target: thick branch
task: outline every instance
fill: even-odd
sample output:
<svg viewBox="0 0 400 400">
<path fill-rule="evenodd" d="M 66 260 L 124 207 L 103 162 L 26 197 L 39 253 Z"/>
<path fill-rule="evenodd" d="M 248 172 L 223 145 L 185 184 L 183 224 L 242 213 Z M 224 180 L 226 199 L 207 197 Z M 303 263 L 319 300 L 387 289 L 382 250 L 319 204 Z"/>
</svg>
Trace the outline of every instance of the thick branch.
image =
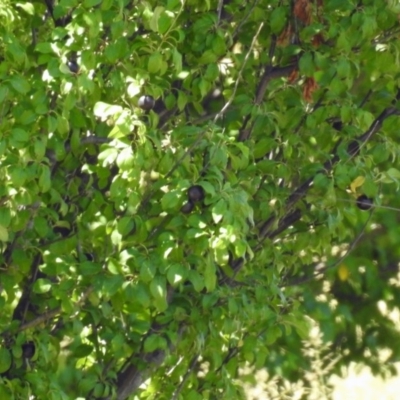
<svg viewBox="0 0 400 400">
<path fill-rule="evenodd" d="M 140 387 L 141 384 L 150 376 L 154 369 L 160 366 L 164 361 L 167 351 L 157 349 L 153 352 L 147 353 L 143 351 L 135 358 L 140 360 L 140 364 L 144 364 L 147 366 L 143 369 L 134 363 L 134 358 L 132 358 L 128 366 L 119 372 L 117 376 L 117 400 L 125 400 Z M 184 327 L 182 324 L 179 329 L 178 341 L 184 331 Z M 175 346 L 171 343 L 169 346 L 168 351 L 173 351 Z M 111 396 L 106 399 L 111 400 Z"/>
<path fill-rule="evenodd" d="M 256 104 L 260 104 L 263 100 L 267 87 L 269 82 L 273 79 L 289 76 L 292 71 L 297 68 L 297 64 L 293 64 L 285 67 L 273 67 L 269 65 L 265 68 L 264 72 L 256 91 L 255 102 Z"/>
</svg>

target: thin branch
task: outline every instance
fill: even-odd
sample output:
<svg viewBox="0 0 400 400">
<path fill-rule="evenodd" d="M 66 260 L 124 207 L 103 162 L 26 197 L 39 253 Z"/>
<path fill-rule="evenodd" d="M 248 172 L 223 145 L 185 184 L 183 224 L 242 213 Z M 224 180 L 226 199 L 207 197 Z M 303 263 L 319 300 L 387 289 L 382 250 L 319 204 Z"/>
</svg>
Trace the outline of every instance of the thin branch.
<svg viewBox="0 0 400 400">
<path fill-rule="evenodd" d="M 372 89 L 370 89 L 360 103 L 359 108 L 362 108 L 366 103 L 372 94 L 373 93 Z"/>
<path fill-rule="evenodd" d="M 223 115 L 231 104 L 235 96 L 239 83 L 241 79 L 244 68 L 252 51 L 257 39 L 260 32 L 264 24 L 262 21 L 254 37 L 249 50 L 246 55 L 244 61 L 237 77 L 233 92 L 230 98 L 227 102 L 222 108 L 215 116 L 213 122 L 216 123 Z M 183 161 L 193 150 L 201 141 L 207 133 L 207 130 L 205 130 L 199 134 L 197 138 L 189 147 L 185 152 L 176 162 L 170 170 L 164 177 L 165 180 L 172 176 L 172 175 L 181 164 Z M 155 191 L 151 191 L 143 200 L 139 210 L 143 208 L 144 206 L 153 195 Z"/>
<path fill-rule="evenodd" d="M 255 103 L 259 105 L 262 101 L 268 84 L 272 79 L 276 78 L 290 75 L 291 72 L 297 68 L 297 63 L 284 67 L 276 68 L 272 68 L 268 65 L 266 68 L 256 91 Z"/>
<path fill-rule="evenodd" d="M 171 400 L 177 400 L 180 393 L 184 385 L 191 374 L 194 368 L 198 362 L 198 359 L 200 355 L 199 353 L 193 357 L 185 374 L 182 379 L 182 380 L 174 392 L 172 397 Z"/>
<path fill-rule="evenodd" d="M 253 4 L 248 12 L 235 29 L 232 35 L 233 42 L 234 40 L 238 34 L 240 30 L 246 21 L 247 21 L 254 9 L 256 7 L 260 0 L 256 0 Z"/>
<path fill-rule="evenodd" d="M 100 145 L 101 144 L 108 143 L 112 140 L 111 139 L 103 137 L 89 136 L 81 139 L 80 143 L 83 145 L 90 144 L 96 144 Z"/>
<path fill-rule="evenodd" d="M 270 234 L 270 229 L 275 225 L 278 217 L 275 215 L 271 216 L 261 227 L 259 231 L 259 236 L 261 241 L 266 237 L 270 238 L 275 236 L 284 230 L 289 226 L 301 218 L 302 213 L 300 211 L 294 216 L 292 209 L 296 203 L 306 196 L 312 184 L 317 173 L 328 173 L 340 159 L 338 153 L 338 146 L 337 144 L 333 150 L 331 159 L 325 162 L 322 169 L 313 176 L 309 178 L 293 191 L 287 200 L 285 208 L 287 213 L 280 219 L 283 222 L 278 224 L 278 228 Z M 400 115 L 400 110 L 393 107 L 388 107 L 373 121 L 369 129 L 363 134 L 349 144 L 347 151 L 351 158 L 355 157 L 359 152 L 361 147 L 365 145 L 376 132 L 380 130 L 385 119 L 393 115 Z"/>
<path fill-rule="evenodd" d="M 254 47 L 258 37 L 264 24 L 264 22 L 260 23 L 259 27 L 253 39 L 249 49 L 245 57 L 237 78 L 235 84 L 232 94 L 227 102 L 222 108 L 219 113 L 215 116 L 214 121 L 215 124 L 217 120 L 222 117 L 222 116 L 231 104 L 236 94 L 239 84 L 241 80 L 243 71 L 246 65 L 250 55 Z"/>
<path fill-rule="evenodd" d="M 36 327 L 42 323 L 47 321 L 53 318 L 61 313 L 61 307 L 58 307 L 45 313 L 40 315 L 34 319 L 25 323 L 20 326 L 17 330 L 19 332 L 32 328 Z"/>
<path fill-rule="evenodd" d="M 246 129 L 247 125 L 251 118 L 251 113 L 249 113 L 245 118 L 239 131 L 239 136 L 238 134 L 237 140 L 240 142 L 247 140 L 250 136 L 254 126 L 254 122 L 253 120 L 252 126 Z M 271 37 L 271 42 L 269 50 L 269 58 L 270 60 L 269 64 L 270 65 L 265 68 L 268 69 L 268 73 L 270 74 L 273 68 L 272 66 L 273 64 L 273 57 L 275 52 L 276 44 L 276 37 L 274 34 L 272 38 Z M 254 104 L 258 105 L 261 103 L 257 103 L 256 99 Z M 256 89 L 257 93 L 258 89 Z"/>
<path fill-rule="evenodd" d="M 221 16 L 224 3 L 224 0 L 219 0 L 218 4 L 217 13 L 217 22 L 218 26 L 221 20 Z"/>
<path fill-rule="evenodd" d="M 61 313 L 61 307 L 57 307 L 53 309 L 38 316 L 32 320 L 22 324 L 18 327 L 17 332 L 21 332 L 29 329 L 34 328 L 43 323 L 55 317 Z M 93 290 L 91 285 L 83 294 L 81 298 L 77 301 L 76 305 L 81 306 Z M 5 336 L 10 332 L 7 330 L 2 332 L 0 336 Z"/>
<path fill-rule="evenodd" d="M 332 269 L 336 267 L 342 263 L 349 255 L 353 250 L 364 234 L 373 214 L 374 209 L 372 209 L 370 213 L 368 218 L 361 229 L 359 233 L 356 237 L 351 243 L 343 256 L 341 256 L 338 260 L 333 263 L 329 265 L 319 269 L 313 274 L 311 276 L 295 279 L 291 281 L 286 284 L 280 285 L 280 287 L 284 287 L 295 286 L 301 284 L 306 283 L 316 278 L 321 275 L 328 270 Z"/>
</svg>

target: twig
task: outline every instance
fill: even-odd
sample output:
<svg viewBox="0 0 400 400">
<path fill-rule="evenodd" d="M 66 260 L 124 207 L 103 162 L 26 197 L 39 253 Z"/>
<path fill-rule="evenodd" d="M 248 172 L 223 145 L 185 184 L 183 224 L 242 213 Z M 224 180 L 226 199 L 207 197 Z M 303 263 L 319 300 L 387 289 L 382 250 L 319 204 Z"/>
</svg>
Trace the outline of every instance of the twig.
<svg viewBox="0 0 400 400">
<path fill-rule="evenodd" d="M 235 29 L 232 35 L 232 38 L 235 39 L 241 28 L 248 19 L 253 11 L 255 7 L 256 7 L 260 0 L 256 0 L 251 7 L 249 11 L 246 15 Z"/>
<path fill-rule="evenodd" d="M 217 22 L 218 26 L 221 20 L 221 16 L 224 2 L 224 0 L 219 0 L 218 4 L 217 13 Z"/>
<path fill-rule="evenodd" d="M 81 139 L 80 143 L 83 145 L 90 144 L 101 144 L 108 143 L 112 140 L 111 139 L 103 137 L 89 136 Z"/>
<path fill-rule="evenodd" d="M 356 238 L 352 241 L 345 253 L 345 254 L 332 264 L 319 269 L 317 272 L 308 277 L 304 277 L 296 279 L 286 284 L 281 285 L 280 287 L 285 287 L 294 286 L 308 282 L 323 274 L 326 271 L 334 268 L 341 264 L 346 257 L 351 253 L 365 232 L 365 230 L 369 223 L 373 214 L 374 209 L 372 209 L 367 220 L 364 224 Z"/>
<path fill-rule="evenodd" d="M 53 318 L 61 312 L 61 307 L 56 308 L 38 316 L 38 317 L 21 325 L 16 331 L 21 332 L 28 329 L 33 328 L 48 320 Z"/>
<path fill-rule="evenodd" d="M 245 57 L 237 78 L 235 84 L 233 91 L 229 99 L 219 112 L 214 118 L 214 122 L 215 124 L 217 120 L 222 117 L 222 116 L 231 104 L 234 99 L 239 84 L 242 76 L 243 71 L 247 63 L 249 57 L 251 53 L 259 35 L 261 30 L 264 25 L 263 21 L 262 23 L 260 23 L 259 27 L 253 39 L 249 49 Z"/>
<path fill-rule="evenodd" d="M 316 174 L 309 178 L 293 191 L 289 197 L 286 204 L 286 214 L 279 220 L 283 222 L 280 223 L 278 229 L 271 233 L 270 232 L 270 228 L 276 223 L 277 217 L 276 215 L 272 215 L 261 227 L 259 231 L 260 242 L 267 238 L 273 237 L 301 218 L 302 213 L 299 211 L 295 218 L 294 218 L 292 209 L 297 202 L 306 196 L 312 184 Z M 400 110 L 393 107 L 388 107 L 374 120 L 367 131 L 348 145 L 348 152 L 353 159 L 358 154 L 360 149 L 381 127 L 386 118 L 393 115 L 400 115 Z M 338 153 L 338 146 L 337 144 L 333 150 L 331 159 L 325 162 L 322 169 L 316 173 L 328 173 L 340 159 Z"/>
<path fill-rule="evenodd" d="M 200 354 L 196 354 L 192 359 L 186 372 L 182 379 L 182 380 L 174 392 L 172 398 L 171 396 L 171 400 L 177 400 L 180 393 L 185 383 L 189 377 L 192 372 L 194 368 L 197 363 Z"/>
<path fill-rule="evenodd" d="M 226 111 L 231 104 L 233 100 L 235 95 L 245 66 L 259 34 L 264 24 L 262 21 L 254 37 L 249 50 L 246 55 L 242 66 L 239 72 L 234 88 L 233 92 L 230 98 L 227 102 L 222 108 L 215 116 L 213 122 L 216 123 L 222 116 Z M 170 170 L 165 176 L 164 179 L 168 179 L 176 170 L 180 166 L 183 161 L 193 150 L 201 141 L 207 133 L 207 130 L 205 130 L 199 134 L 197 138 L 189 147 L 185 152 L 176 162 Z M 139 208 L 139 210 L 144 206 L 153 195 L 154 191 L 151 191 L 145 198 Z M 203 169 L 207 168 L 205 166 Z"/>
<path fill-rule="evenodd" d="M 53 309 L 38 316 L 34 319 L 30 321 L 26 322 L 22 324 L 18 327 L 17 332 L 21 332 L 26 330 L 37 326 L 44 322 L 49 320 L 53 318 L 59 314 L 61 314 L 61 307 L 57 307 Z M 81 306 L 93 290 L 93 288 L 91 285 L 83 294 L 82 296 L 76 304 Z M 9 332 L 8 330 L 3 332 L 0 336 L 5 336 Z"/>
</svg>

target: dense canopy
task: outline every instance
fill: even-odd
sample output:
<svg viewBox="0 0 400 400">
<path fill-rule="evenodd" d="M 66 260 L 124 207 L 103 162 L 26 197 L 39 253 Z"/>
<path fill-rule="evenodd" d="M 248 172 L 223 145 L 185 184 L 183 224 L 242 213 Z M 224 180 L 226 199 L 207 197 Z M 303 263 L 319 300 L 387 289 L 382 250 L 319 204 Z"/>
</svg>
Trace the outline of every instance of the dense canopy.
<svg viewBox="0 0 400 400">
<path fill-rule="evenodd" d="M 399 106 L 400 2 L 379 0 L 205 0 L 132 1 L 128 0 L 0 0 L 0 399 L 231 399 L 244 398 L 240 375 L 243 367 L 263 368 L 287 381 L 303 380 L 312 363 L 303 350 L 311 326 L 321 329 L 326 364 L 335 359 L 326 370 L 332 373 L 351 360 L 364 362 L 383 372 L 400 356 L 400 341 L 395 322 L 400 298 L 398 268 L 400 259 L 399 200 L 400 110 Z M 385 365 L 379 353 L 383 348 L 389 350 Z"/>
</svg>

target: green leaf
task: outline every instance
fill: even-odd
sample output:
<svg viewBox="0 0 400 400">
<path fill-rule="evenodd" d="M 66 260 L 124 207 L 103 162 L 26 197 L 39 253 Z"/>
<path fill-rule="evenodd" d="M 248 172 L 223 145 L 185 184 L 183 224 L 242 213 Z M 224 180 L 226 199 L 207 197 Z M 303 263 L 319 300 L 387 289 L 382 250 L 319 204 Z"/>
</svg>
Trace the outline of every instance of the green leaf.
<svg viewBox="0 0 400 400">
<path fill-rule="evenodd" d="M 205 286 L 208 292 L 210 292 L 214 290 L 217 282 L 216 269 L 215 265 L 213 262 L 209 261 L 208 263 L 207 261 L 206 267 L 204 273 L 204 280 Z"/>
<path fill-rule="evenodd" d="M 280 33 L 286 24 L 286 16 L 287 8 L 285 7 L 276 7 L 272 12 L 270 17 L 270 21 L 271 31 L 274 33 Z"/>
<path fill-rule="evenodd" d="M 134 292 L 133 296 L 135 300 L 137 300 L 144 309 L 146 309 L 150 306 L 151 300 L 150 294 L 148 288 L 141 282 L 139 282 L 135 287 L 133 292 Z"/>
<path fill-rule="evenodd" d="M 150 22 L 150 30 L 151 28 L 154 32 L 158 32 L 158 21 L 161 15 L 164 11 L 164 7 L 160 6 L 157 6 L 154 10 Z"/>
<path fill-rule="evenodd" d="M 166 340 L 162 336 L 153 334 L 146 338 L 145 342 L 144 343 L 144 351 L 147 353 L 152 352 L 156 350 L 162 349 L 163 350 L 167 348 L 167 344 Z"/>
<path fill-rule="evenodd" d="M 102 165 L 105 167 L 109 165 L 114 163 L 118 156 L 118 150 L 115 148 L 105 148 L 99 155 L 98 157 L 101 162 L 102 160 Z"/>
<path fill-rule="evenodd" d="M 82 344 L 78 346 L 72 351 L 72 353 L 73 357 L 80 358 L 84 358 L 90 355 L 93 351 L 93 346 L 86 344 Z"/>
<path fill-rule="evenodd" d="M 341 78 L 347 78 L 350 74 L 351 70 L 351 66 L 349 61 L 345 59 L 341 58 L 337 65 L 337 76 Z"/>
<path fill-rule="evenodd" d="M 10 82 L 13 88 L 18 92 L 22 94 L 26 94 L 30 89 L 30 85 L 28 81 L 28 80 L 21 76 L 13 76 L 10 80 Z"/>
<path fill-rule="evenodd" d="M 211 50 L 206 50 L 201 56 L 198 62 L 201 65 L 207 64 L 214 63 L 217 61 L 218 56 Z"/>
<path fill-rule="evenodd" d="M 262 138 L 256 145 L 255 149 L 253 154 L 256 159 L 261 158 L 264 156 L 274 148 L 275 141 L 271 138 Z"/>
<path fill-rule="evenodd" d="M 189 270 L 188 273 L 188 278 L 193 285 L 194 289 L 198 292 L 201 292 L 203 289 L 205 285 L 205 283 L 203 277 L 195 270 Z"/>
<path fill-rule="evenodd" d="M 36 293 L 41 294 L 49 292 L 51 290 L 52 284 L 50 280 L 45 278 L 40 278 L 36 280 L 33 286 L 33 292 Z"/>
<path fill-rule="evenodd" d="M 7 242 L 9 237 L 8 232 L 8 231 L 5 226 L 0 225 L 0 241 L 5 242 Z"/>
<path fill-rule="evenodd" d="M 54 50 L 51 44 L 47 42 L 43 42 L 45 43 L 38 43 L 35 48 L 35 51 L 46 54 L 53 53 L 54 51 Z"/>
<path fill-rule="evenodd" d="M 0 224 L 1 224 L 6 227 L 8 227 L 10 224 L 12 218 L 11 216 L 11 212 L 9 208 L 2 207 L 1 209 L 0 207 Z"/>
<path fill-rule="evenodd" d="M 157 311 L 162 312 L 166 310 L 168 306 L 167 300 L 167 296 L 166 281 L 165 277 L 159 276 L 155 276 L 153 280 L 151 281 L 150 286 L 150 291 L 153 297 L 155 307 L 159 310 Z"/>
<path fill-rule="evenodd" d="M 108 260 L 107 264 L 107 268 L 110 273 L 114 275 L 117 275 L 121 273 L 121 266 L 119 262 L 115 259 L 111 257 Z"/>
<path fill-rule="evenodd" d="M 130 217 L 124 216 L 126 217 L 122 217 L 118 222 L 117 227 L 119 233 L 123 236 L 124 236 L 130 233 L 134 227 L 135 225 L 133 220 L 132 217 Z"/>
<path fill-rule="evenodd" d="M 220 56 L 224 55 L 226 51 L 226 45 L 224 40 L 221 36 L 217 35 L 216 35 L 213 40 L 212 45 L 213 52 L 217 55 Z"/>
<path fill-rule="evenodd" d="M 34 5 L 32 3 L 28 2 L 24 3 L 16 3 L 16 6 L 22 9 L 29 15 L 33 16 L 35 13 Z"/>
<path fill-rule="evenodd" d="M 140 84 L 136 81 L 132 81 L 128 86 L 127 90 L 128 96 L 132 98 L 136 96 L 141 92 L 141 88 Z"/>
<path fill-rule="evenodd" d="M 39 179 L 39 186 L 42 192 L 44 193 L 48 191 L 51 187 L 51 173 L 49 167 L 45 165 L 42 165 L 41 167 L 41 171 Z"/>
<path fill-rule="evenodd" d="M 269 327 L 266 332 L 266 338 L 265 343 L 268 345 L 270 345 L 274 343 L 278 338 L 282 336 L 282 332 L 280 328 L 278 326 L 274 325 L 270 327 Z"/>
<path fill-rule="evenodd" d="M 139 276 L 141 281 L 147 283 L 152 281 L 155 275 L 156 271 L 156 266 L 153 262 L 149 260 L 146 260 L 141 262 L 140 270 L 140 274 Z"/>
<path fill-rule="evenodd" d="M 107 296 L 112 296 L 121 289 L 122 285 L 123 285 L 124 279 L 120 274 L 116 274 L 114 275 L 108 275 L 107 279 L 104 281 L 103 286 L 104 294 Z"/>
<path fill-rule="evenodd" d="M 177 284 L 181 283 L 185 280 L 187 276 L 187 272 L 188 272 L 186 267 L 180 264 L 172 264 L 168 269 L 167 273 L 167 277 L 168 281 L 172 286 L 176 286 Z"/>
<path fill-rule="evenodd" d="M 7 86 L 3 85 L 1 85 L 0 88 L 0 102 L 6 101 L 5 100 L 9 93 L 9 88 Z"/>
<path fill-rule="evenodd" d="M 155 52 L 157 53 L 153 53 L 149 58 L 148 65 L 148 71 L 151 73 L 156 73 L 161 69 L 163 60 L 162 57 L 162 56 L 159 52 Z"/>
<path fill-rule="evenodd" d="M 313 75 L 315 71 L 315 68 L 312 53 L 309 52 L 305 52 L 301 57 L 299 61 L 299 69 L 301 74 L 309 77 Z"/>
<path fill-rule="evenodd" d="M 9 171 L 10 180 L 16 188 L 17 187 L 21 187 L 25 184 L 27 177 L 27 176 L 26 172 L 24 168 L 15 168 Z"/>
<path fill-rule="evenodd" d="M 135 159 L 134 160 L 134 155 L 131 148 L 129 147 L 125 147 L 127 148 L 122 149 L 118 155 L 116 161 L 116 163 L 121 170 L 129 170 L 133 167 Z"/>
<path fill-rule="evenodd" d="M 182 111 L 185 107 L 188 101 L 188 99 L 186 95 L 183 91 L 179 91 L 178 93 L 178 97 L 177 104 L 179 110 Z"/>
<path fill-rule="evenodd" d="M 80 273 L 84 276 L 90 276 L 100 272 L 102 269 L 101 265 L 97 263 L 89 261 L 86 261 L 79 264 L 79 269 Z"/>
<path fill-rule="evenodd" d="M 386 176 L 387 176 L 395 181 L 400 180 L 400 171 L 398 169 L 394 168 L 389 168 L 386 172 Z"/>
<path fill-rule="evenodd" d="M 178 192 L 175 191 L 171 192 L 165 193 L 161 200 L 162 209 L 164 210 L 168 210 L 177 208 L 180 203 L 180 196 Z"/>
<path fill-rule="evenodd" d="M 0 348 L 0 373 L 3 373 L 9 370 L 11 366 L 12 362 L 12 358 L 11 354 L 9 350 L 5 348 Z"/>
<path fill-rule="evenodd" d="M 44 138 L 37 138 L 34 143 L 34 149 L 35 155 L 38 161 L 41 161 L 44 157 L 46 150 L 46 139 Z"/>
<path fill-rule="evenodd" d="M 227 212 L 227 204 L 225 200 L 224 199 L 220 199 L 213 207 L 212 210 L 212 217 L 215 223 L 219 223 Z"/>
<path fill-rule="evenodd" d="M 175 47 L 173 50 L 173 61 L 177 74 L 179 74 L 182 70 L 182 55 Z"/>
<path fill-rule="evenodd" d="M 94 106 L 94 115 L 98 117 L 103 121 L 107 120 L 108 116 L 113 116 L 122 112 L 122 108 L 121 106 L 113 105 L 102 102 L 96 102 Z"/>
</svg>

